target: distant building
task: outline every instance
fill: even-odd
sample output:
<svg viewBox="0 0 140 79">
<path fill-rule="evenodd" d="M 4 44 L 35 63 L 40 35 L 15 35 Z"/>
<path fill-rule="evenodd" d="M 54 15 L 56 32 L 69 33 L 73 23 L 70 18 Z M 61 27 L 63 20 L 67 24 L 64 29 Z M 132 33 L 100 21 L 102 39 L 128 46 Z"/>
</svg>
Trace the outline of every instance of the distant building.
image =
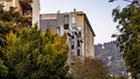
<svg viewBox="0 0 140 79">
<path fill-rule="evenodd" d="M 77 11 L 68 13 L 63 13 L 57 12 L 59 13 L 45 14 L 41 14 L 40 17 L 40 25 L 42 29 L 43 32 L 45 32 L 46 28 L 50 28 L 52 31 L 52 33 L 56 34 L 56 33 L 60 35 L 60 37 L 63 33 L 67 33 L 68 35 L 67 43 L 69 46 L 70 47 L 69 52 L 69 60 L 70 60 L 72 55 L 76 56 L 82 59 L 83 59 L 84 56 L 92 56 L 94 59 L 94 40 L 95 34 L 92 28 L 92 26 L 91 26 L 85 13 L 81 12 L 76 12 Z"/>
<path fill-rule="evenodd" d="M 22 17 L 23 16 L 25 18 L 29 19 L 29 20 L 33 26 L 35 23 L 38 23 L 38 27 L 40 23 L 39 22 L 39 18 L 40 12 L 39 14 L 40 10 L 40 2 L 39 1 L 41 0 L 0 0 L 0 3 L 3 3 L 4 4 L 4 8 L 5 10 L 9 10 L 11 6 L 12 7 L 16 7 L 17 8 L 16 11 L 18 11 Z"/>
<path fill-rule="evenodd" d="M 89 21 L 86 14 L 81 11 L 78 11 L 78 13 L 75 9 L 74 12 L 70 12 L 70 14 L 76 14 L 78 17 L 78 25 L 84 29 L 83 33 L 84 39 L 84 43 L 82 44 L 82 48 L 83 54 L 82 52 L 83 56 L 87 57 L 90 56 L 92 56 L 94 59 L 94 53 L 95 55 L 94 48 L 94 40 L 95 34 Z"/>
</svg>

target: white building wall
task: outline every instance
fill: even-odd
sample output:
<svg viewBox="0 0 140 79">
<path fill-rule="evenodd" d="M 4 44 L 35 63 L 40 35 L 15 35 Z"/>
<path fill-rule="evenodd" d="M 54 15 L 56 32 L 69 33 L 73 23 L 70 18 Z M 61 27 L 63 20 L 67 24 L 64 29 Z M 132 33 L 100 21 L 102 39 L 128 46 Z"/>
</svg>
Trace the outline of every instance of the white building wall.
<svg viewBox="0 0 140 79">
<path fill-rule="evenodd" d="M 60 36 L 63 36 L 64 34 L 64 30 L 63 26 L 60 26 Z"/>
<path fill-rule="evenodd" d="M 38 27 L 40 28 L 40 20 L 39 22 L 40 18 L 39 19 L 40 11 L 40 0 L 33 0 L 32 7 L 33 7 L 33 11 L 32 16 L 33 14 L 32 19 L 32 25 L 34 26 L 35 23 L 38 23 Z"/>
</svg>

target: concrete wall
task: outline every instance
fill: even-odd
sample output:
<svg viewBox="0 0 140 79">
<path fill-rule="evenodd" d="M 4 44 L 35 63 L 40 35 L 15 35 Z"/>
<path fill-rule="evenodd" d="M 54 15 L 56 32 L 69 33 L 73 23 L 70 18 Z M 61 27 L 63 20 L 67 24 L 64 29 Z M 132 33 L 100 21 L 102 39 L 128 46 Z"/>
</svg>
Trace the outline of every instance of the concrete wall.
<svg viewBox="0 0 140 79">
<path fill-rule="evenodd" d="M 19 1 L 20 0 L 14 0 L 12 1 L 13 7 L 14 7 L 18 8 L 15 10 L 18 11 L 20 14 L 21 15 L 23 16 L 23 10 L 22 6 Z"/>
<path fill-rule="evenodd" d="M 78 20 L 79 26 L 80 24 L 82 28 L 83 26 L 84 33 L 83 31 L 84 37 L 84 43 L 82 45 L 82 51 L 84 51 L 83 56 L 90 56 L 94 57 L 94 34 L 89 22 L 87 16 L 86 18 L 86 14 L 80 11 L 81 12 L 76 12 L 77 16 L 78 14 Z M 75 12 L 71 12 L 71 14 L 74 14 Z"/>
<path fill-rule="evenodd" d="M 64 34 L 64 30 L 63 26 L 59 26 L 60 28 L 60 34 L 58 35 L 63 36 Z"/>
<path fill-rule="evenodd" d="M 57 13 L 57 25 L 59 25 L 64 27 L 64 14 Z"/>
<path fill-rule="evenodd" d="M 90 31 L 89 33 L 89 28 L 86 21 L 83 22 L 85 22 L 85 26 L 83 27 L 85 27 L 84 32 L 84 46 L 85 50 L 84 53 L 86 57 L 90 56 L 89 51 L 90 50 L 89 47 L 89 43 L 90 45 L 89 40 L 89 35 Z"/>
<path fill-rule="evenodd" d="M 33 0 L 32 7 L 32 12 L 33 10 L 32 15 L 32 25 L 34 26 L 35 23 L 38 23 L 38 27 L 40 27 L 40 0 Z"/>
<path fill-rule="evenodd" d="M 84 15 L 78 15 L 78 23 L 83 29 L 84 30 Z M 84 53 L 85 49 L 84 46 L 85 48 L 84 43 L 82 43 L 82 51 L 83 51 L 82 55 L 84 56 L 85 54 Z M 84 31 L 83 32 L 83 37 L 84 35 Z"/>
<path fill-rule="evenodd" d="M 89 49 L 90 57 L 91 55 L 94 59 L 95 58 L 94 47 L 94 37 L 91 31 L 90 30 L 89 37 Z"/>
</svg>

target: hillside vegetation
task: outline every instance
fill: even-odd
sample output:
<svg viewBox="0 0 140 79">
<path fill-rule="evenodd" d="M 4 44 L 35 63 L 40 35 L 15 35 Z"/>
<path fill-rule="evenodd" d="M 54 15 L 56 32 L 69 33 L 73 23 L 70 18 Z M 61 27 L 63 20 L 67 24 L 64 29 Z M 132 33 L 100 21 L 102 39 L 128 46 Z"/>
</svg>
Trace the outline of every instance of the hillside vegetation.
<svg viewBox="0 0 140 79">
<path fill-rule="evenodd" d="M 115 41 L 112 41 L 107 43 L 95 45 L 95 55 L 96 59 L 99 59 L 103 61 L 105 65 L 109 68 L 110 72 L 110 74 L 117 76 L 121 75 L 125 75 L 126 77 L 127 73 L 124 71 L 126 71 L 125 64 L 122 57 L 120 51 L 119 53 L 119 48 L 115 46 L 117 45 L 114 44 Z"/>
</svg>

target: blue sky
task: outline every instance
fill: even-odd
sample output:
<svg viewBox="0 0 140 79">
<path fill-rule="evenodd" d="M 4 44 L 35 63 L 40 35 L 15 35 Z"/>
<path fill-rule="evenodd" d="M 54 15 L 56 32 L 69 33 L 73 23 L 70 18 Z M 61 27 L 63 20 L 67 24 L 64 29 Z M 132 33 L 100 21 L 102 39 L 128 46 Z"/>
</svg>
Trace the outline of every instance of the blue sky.
<svg viewBox="0 0 140 79">
<path fill-rule="evenodd" d="M 60 11 L 62 13 L 73 11 L 74 7 L 77 11 L 82 11 L 87 14 L 89 20 L 96 35 L 95 40 L 95 44 L 101 43 L 108 42 L 112 40 L 116 40 L 112 38 L 111 39 L 111 35 L 116 31 L 116 25 L 118 24 L 113 22 L 112 14 L 112 10 L 119 5 L 120 5 L 121 9 L 122 8 L 128 4 L 129 3 L 122 0 L 119 0 L 112 3 L 109 3 L 108 0 L 40 0 L 41 9 L 40 12 L 41 14 L 48 13 L 57 13 L 57 11 Z"/>
</svg>

